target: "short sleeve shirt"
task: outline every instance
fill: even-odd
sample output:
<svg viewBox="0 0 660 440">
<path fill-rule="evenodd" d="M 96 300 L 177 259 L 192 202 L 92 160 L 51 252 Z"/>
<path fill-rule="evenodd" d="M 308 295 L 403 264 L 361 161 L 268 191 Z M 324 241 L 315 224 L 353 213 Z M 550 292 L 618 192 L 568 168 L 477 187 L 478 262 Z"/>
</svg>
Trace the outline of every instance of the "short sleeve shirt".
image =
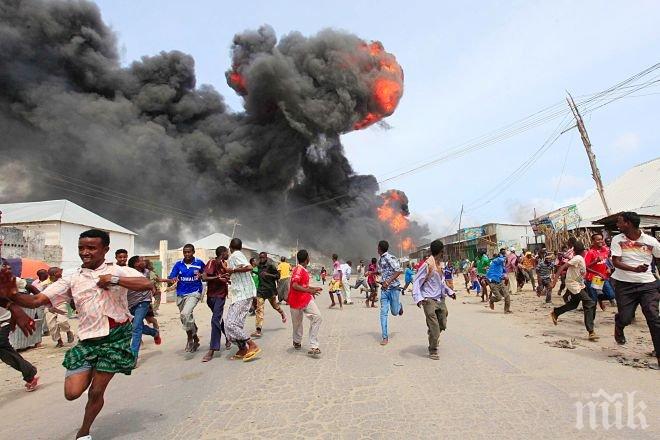
<svg viewBox="0 0 660 440">
<path fill-rule="evenodd" d="M 589 249 L 584 258 L 587 268 L 597 273 L 601 278 L 605 280 L 609 278 L 609 268 L 606 262 L 609 257 L 609 249 L 606 245 L 599 249 Z M 586 280 L 591 281 L 596 274 L 590 271 L 586 272 Z"/>
<path fill-rule="evenodd" d="M 169 278 L 178 280 L 176 290 L 177 296 L 184 296 L 195 293 L 201 293 L 203 288 L 202 282 L 198 276 L 203 270 L 206 264 L 201 260 L 195 257 L 192 262 L 188 264 L 181 260 L 177 261 L 171 271 Z"/>
<path fill-rule="evenodd" d="M 298 265 L 292 270 L 289 292 L 287 302 L 292 309 L 305 309 L 313 297 L 311 293 L 298 290 L 294 288 L 294 284 L 297 284 L 303 287 L 309 287 L 310 277 L 309 273 L 302 265 Z"/>
<path fill-rule="evenodd" d="M 490 264 L 490 259 L 485 255 L 481 255 L 483 256 L 476 260 L 476 269 L 478 274 L 484 276 L 486 275 L 487 269 L 487 268 Z"/>
<path fill-rule="evenodd" d="M 399 262 L 397 258 L 389 252 L 384 252 L 380 257 L 378 261 L 378 265 L 381 276 L 381 280 L 384 282 L 388 280 L 393 276 L 395 272 L 401 271 L 401 267 Z M 390 288 L 396 288 L 400 286 L 400 282 L 397 278 L 390 283 Z"/>
<path fill-rule="evenodd" d="M 145 302 L 147 301 L 151 302 L 152 296 L 152 291 L 150 290 L 140 291 L 136 291 L 128 290 L 127 293 L 128 306 L 130 310 L 135 306 L 141 302 Z M 148 275 L 148 271 L 141 275 L 146 277 Z"/>
<path fill-rule="evenodd" d="M 617 268 L 612 275 L 612 278 L 623 282 L 640 283 L 648 283 L 655 282 L 655 278 L 651 270 L 651 265 L 653 258 L 660 258 L 660 244 L 656 238 L 642 232 L 641 236 L 636 240 L 631 240 L 623 234 L 616 235 L 612 240 L 611 245 L 611 256 L 621 257 L 621 261 L 625 264 L 635 267 L 643 264 L 647 264 L 648 268 L 646 272 L 640 273 L 628 271 Z"/>
<path fill-rule="evenodd" d="M 332 276 L 333 280 L 341 280 L 341 276 L 340 274 L 341 268 L 341 264 L 338 260 L 333 262 L 333 272 Z"/>
<path fill-rule="evenodd" d="M 289 278 L 291 275 L 291 265 L 287 262 L 280 262 L 277 268 L 280 274 L 280 278 L 283 279 Z"/>
<path fill-rule="evenodd" d="M 576 255 L 568 261 L 568 268 L 566 274 L 566 280 L 565 278 L 566 287 L 572 294 L 577 294 L 585 288 L 583 278 L 586 272 L 586 268 L 585 259 L 580 255 Z"/>
<path fill-rule="evenodd" d="M 226 298 L 228 291 L 228 286 L 226 281 L 217 280 L 207 280 L 207 297 L 215 297 Z M 208 276 L 218 276 L 225 273 L 225 269 L 218 263 L 216 259 L 211 259 L 206 265 L 204 269 L 204 273 Z"/>
<path fill-rule="evenodd" d="M 230 279 L 231 283 L 229 288 L 232 300 L 234 302 L 252 298 L 256 296 L 256 288 L 251 272 L 238 272 L 236 273 L 232 273 Z M 228 268 L 233 269 L 243 266 L 249 266 L 249 261 L 242 251 L 234 251 L 229 258 L 228 263 Z"/>
<path fill-rule="evenodd" d="M 79 268 L 64 272 L 62 278 L 48 286 L 42 293 L 48 297 L 53 307 L 66 303 L 73 299 L 79 317 L 78 334 L 80 340 L 106 336 L 110 333 L 108 317 L 119 323 L 126 322 L 132 318 L 128 308 L 126 288 L 116 285 L 103 289 L 97 286 L 100 276 L 108 274 L 121 277 L 139 277 L 144 276 L 134 269 L 128 267 L 110 266 L 104 263 L 96 269 Z"/>
</svg>

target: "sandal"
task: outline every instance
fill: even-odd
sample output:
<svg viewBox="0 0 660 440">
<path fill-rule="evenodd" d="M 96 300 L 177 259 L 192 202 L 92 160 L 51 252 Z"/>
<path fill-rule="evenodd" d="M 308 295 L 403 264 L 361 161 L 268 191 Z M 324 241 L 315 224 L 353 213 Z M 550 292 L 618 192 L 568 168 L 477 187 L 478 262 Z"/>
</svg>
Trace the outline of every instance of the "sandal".
<svg viewBox="0 0 660 440">
<path fill-rule="evenodd" d="M 231 348 L 232 344 L 230 341 L 226 341 L 225 346 L 226 350 L 229 350 Z"/>
<path fill-rule="evenodd" d="M 293 346 L 295 350 L 300 350 L 302 347 L 301 343 L 299 343 L 293 342 Z"/>
<path fill-rule="evenodd" d="M 245 355 L 233 354 L 235 355 L 230 356 L 229 360 L 241 360 L 243 359 Z"/>
<path fill-rule="evenodd" d="M 246 362 L 254 359 L 257 355 L 261 353 L 261 349 L 259 347 L 255 347 L 257 348 L 251 351 L 247 351 L 249 352 L 243 357 L 243 361 Z"/>
<path fill-rule="evenodd" d="M 318 348 L 312 348 L 308 351 L 308 355 L 315 356 L 317 356 L 321 354 L 321 350 Z"/>
<path fill-rule="evenodd" d="M 435 360 L 439 360 L 440 358 L 438 353 L 430 353 L 429 355 L 430 359 Z"/>
<path fill-rule="evenodd" d="M 212 360 L 214 355 L 213 353 L 208 353 L 202 358 L 202 362 L 208 362 Z"/>
</svg>

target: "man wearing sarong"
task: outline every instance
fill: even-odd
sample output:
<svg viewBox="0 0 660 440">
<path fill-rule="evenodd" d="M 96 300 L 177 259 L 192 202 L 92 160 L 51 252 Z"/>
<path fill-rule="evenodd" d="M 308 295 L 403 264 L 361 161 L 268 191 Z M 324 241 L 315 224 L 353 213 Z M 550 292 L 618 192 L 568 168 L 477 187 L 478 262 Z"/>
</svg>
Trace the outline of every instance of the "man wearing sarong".
<svg viewBox="0 0 660 440">
<path fill-rule="evenodd" d="M 130 348 L 132 333 L 131 317 L 127 302 L 127 290 L 141 291 L 151 289 L 152 283 L 133 268 L 105 264 L 105 255 L 109 250 L 110 240 L 108 232 L 93 229 L 83 232 L 79 237 L 78 248 L 82 266 L 74 270 L 65 272 L 62 278 L 48 286 L 43 292 L 36 295 L 17 295 L 15 290 L 6 296 L 21 307 L 36 308 L 41 306 L 57 307 L 73 299 L 79 318 L 79 343 L 65 353 L 63 365 L 66 369 L 64 391 L 66 400 L 75 400 L 87 390 L 88 399 L 82 424 L 77 433 L 76 439 L 91 440 L 90 429 L 93 422 L 103 407 L 105 390 L 116 373 L 130 375 L 135 363 L 135 358 Z M 7 294 L 8 283 L 0 276 L 0 293 Z"/>
</svg>

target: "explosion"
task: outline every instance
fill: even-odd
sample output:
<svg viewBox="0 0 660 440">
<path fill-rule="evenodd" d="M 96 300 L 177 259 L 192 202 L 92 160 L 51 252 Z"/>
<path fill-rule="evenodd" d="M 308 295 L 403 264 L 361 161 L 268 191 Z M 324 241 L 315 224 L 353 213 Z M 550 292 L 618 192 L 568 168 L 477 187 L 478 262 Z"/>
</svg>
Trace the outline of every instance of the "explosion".
<svg viewBox="0 0 660 440">
<path fill-rule="evenodd" d="M 0 164 L 0 179 L 7 181 L 0 199 L 13 202 L 66 198 L 139 233 L 138 246 L 151 249 L 157 240 L 168 238 L 174 245 L 227 229 L 223 219 L 240 218 L 242 236 L 286 243 L 296 242 L 318 250 L 356 256 L 370 251 L 376 241 L 404 233 L 416 239 L 428 235 L 428 228 L 408 219 L 406 195 L 395 191 L 384 205 L 375 176 L 356 174 L 346 157 L 340 135 L 375 123 L 394 112 L 403 93 L 403 72 L 396 60 L 379 42 L 368 42 L 350 33 L 327 29 L 307 37 L 295 31 L 278 38 L 269 25 L 234 35 L 226 81 L 244 100 L 241 112 L 229 111 L 222 96 L 210 85 L 197 83 L 193 56 L 174 50 L 143 57 L 126 65 L 121 62 L 115 33 L 104 22 L 97 5 L 88 1 L 11 0 L 0 7 L 0 150 L 8 163 Z M 16 180 L 26 183 L 27 191 L 20 193 L 2 170 L 7 166 L 22 170 Z M 34 170 L 34 157 L 49 157 L 47 169 Z M 158 157 L 158 167 L 145 166 Z M 144 184 L 136 185 L 136 175 Z"/>
<path fill-rule="evenodd" d="M 352 124 L 341 128 L 341 132 L 345 132 L 365 128 L 393 114 L 402 96 L 403 90 L 403 71 L 393 55 L 385 51 L 381 42 L 375 41 L 368 44 L 361 39 L 353 46 L 338 45 L 326 49 L 325 60 L 332 67 L 360 78 L 368 90 L 367 96 L 359 96 L 355 103 L 353 110 L 356 116 Z M 246 76 L 254 75 L 248 68 L 259 64 L 254 57 L 254 45 L 246 40 L 246 35 L 237 35 L 234 39 L 232 68 L 225 73 L 228 85 L 242 96 L 250 94 L 252 89 L 247 85 L 253 81 L 247 81 Z M 325 93 L 328 89 L 328 79 L 319 74 L 314 76 L 313 80 L 319 82 L 319 90 Z M 272 51 L 270 44 L 275 44 L 275 40 L 266 39 L 267 43 L 257 48 L 262 51 Z M 272 103 L 271 109 L 281 105 L 281 103 Z M 285 72 L 285 66 L 277 66 Z M 272 53 L 275 58 L 280 54 Z M 257 32 L 263 33 L 263 28 Z M 254 86 L 256 91 L 259 86 Z"/>
<path fill-rule="evenodd" d="M 380 221 L 387 224 L 392 233 L 396 234 L 400 241 L 400 246 L 403 251 L 409 251 L 415 246 L 411 237 L 400 238 L 402 234 L 409 229 L 410 225 L 408 205 L 408 201 L 407 197 L 403 192 L 396 190 L 390 190 L 381 194 L 382 204 L 377 209 L 377 215 Z"/>
</svg>

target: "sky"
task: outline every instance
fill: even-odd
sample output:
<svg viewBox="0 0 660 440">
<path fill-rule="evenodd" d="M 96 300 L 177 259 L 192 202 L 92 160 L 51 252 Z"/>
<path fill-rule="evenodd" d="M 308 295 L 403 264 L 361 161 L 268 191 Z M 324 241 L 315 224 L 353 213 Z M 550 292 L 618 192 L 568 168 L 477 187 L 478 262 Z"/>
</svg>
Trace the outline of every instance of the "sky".
<svg viewBox="0 0 660 440">
<path fill-rule="evenodd" d="M 449 149 L 565 99 L 567 90 L 577 96 L 598 92 L 660 61 L 660 2 L 576 1 L 344 1 L 322 2 L 278 1 L 225 2 L 201 0 L 193 2 L 106 0 L 97 2 L 105 21 L 117 32 L 123 64 L 161 51 L 180 50 L 195 57 L 198 84 L 213 84 L 236 112 L 242 109 L 241 99 L 227 86 L 224 73 L 230 66 L 229 50 L 234 34 L 269 23 L 280 37 L 294 30 L 310 36 L 327 27 L 351 32 L 366 40 L 378 40 L 395 56 L 405 71 L 404 94 L 395 113 L 386 120 L 392 129 L 372 127 L 342 136 L 347 156 L 357 173 L 376 175 L 379 180 L 440 157 Z M 564 133 L 525 173 L 516 173 L 502 191 L 489 192 L 536 151 L 558 126 L 559 118 L 503 141 L 384 183 L 382 189 L 396 188 L 407 192 L 412 217 L 427 223 L 436 237 L 456 231 L 462 204 L 465 208 L 461 226 L 475 226 L 490 222 L 527 223 L 536 208 L 538 214 L 578 201 L 595 190 L 588 160 L 576 129 Z M 621 99 L 584 116 L 604 183 L 610 182 L 630 167 L 660 156 L 658 122 L 660 103 L 660 82 L 628 98 Z"/>
</svg>

